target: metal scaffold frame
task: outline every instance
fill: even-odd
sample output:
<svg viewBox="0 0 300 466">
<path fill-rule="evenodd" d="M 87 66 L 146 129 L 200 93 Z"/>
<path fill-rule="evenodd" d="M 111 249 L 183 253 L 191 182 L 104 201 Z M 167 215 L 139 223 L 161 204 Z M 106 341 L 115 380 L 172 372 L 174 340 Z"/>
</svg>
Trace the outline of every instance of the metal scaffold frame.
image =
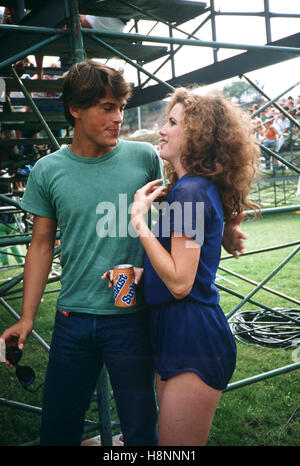
<svg viewBox="0 0 300 466">
<path fill-rule="evenodd" d="M 178 24 L 163 20 L 154 14 L 150 14 L 148 19 L 165 24 L 169 29 L 169 37 L 138 34 L 138 20 L 134 24 L 135 32 L 119 33 L 81 28 L 77 0 L 66 0 L 70 14 L 67 28 L 10 25 L 0 24 L 0 32 L 21 32 L 27 34 L 38 33 L 46 38 L 6 59 L 0 63 L 0 72 L 9 68 L 17 86 L 24 95 L 54 148 L 59 150 L 60 146 L 52 130 L 33 99 L 25 83 L 20 78 L 12 66 L 16 61 L 36 52 L 43 47 L 68 36 L 70 40 L 71 54 L 74 62 L 82 61 L 85 57 L 84 41 L 87 37 L 116 57 L 136 68 L 138 75 L 138 86 L 134 88 L 132 102 L 128 105 L 133 107 L 149 102 L 151 92 L 155 101 L 164 97 L 178 85 L 190 84 L 190 79 L 196 76 L 195 72 L 179 78 L 175 73 L 175 55 L 184 46 L 212 48 L 214 64 L 218 64 L 218 50 L 224 48 L 249 52 L 260 52 L 266 54 L 282 54 L 289 57 L 300 56 L 300 46 L 231 44 L 217 41 L 216 17 L 223 15 L 254 15 L 264 17 L 265 21 L 267 44 L 272 42 L 270 18 L 284 16 L 270 12 L 268 0 L 264 0 L 264 12 L 256 13 L 234 13 L 215 11 L 214 0 L 210 0 L 210 6 L 203 9 L 202 14 L 207 14 L 203 21 L 190 33 L 184 32 Z M 261 289 L 276 293 L 281 297 L 295 304 L 300 304 L 297 299 L 266 287 L 266 283 L 298 253 L 300 248 L 300 240 L 261 250 L 250 251 L 244 255 L 260 253 L 277 248 L 281 249 L 295 246 L 292 252 L 270 273 L 259 283 L 254 282 L 221 266 L 220 270 L 236 276 L 254 285 L 252 291 L 244 296 L 217 283 L 218 288 L 237 297 L 240 301 L 225 317 L 230 320 L 244 304 L 250 303 L 266 311 L 271 311 L 290 322 L 300 325 L 300 316 L 296 318 L 288 317 L 281 312 L 253 299 L 254 295 Z M 141 62 L 131 59 L 110 43 L 113 39 L 125 41 L 131 44 L 152 43 L 169 45 L 167 56 L 154 73 L 149 72 Z M 108 377 L 105 369 L 102 369 L 96 389 L 98 396 L 99 424 L 86 420 L 85 431 L 88 432 L 96 430 L 100 431 L 102 445 L 112 445 L 112 431 L 113 423 L 111 422 Z M 12 297 L 21 297 L 23 288 L 13 288 L 24 279 L 22 273 L 0 285 L 0 304 L 17 320 L 21 318 L 7 302 Z M 225 391 L 226 392 L 295 370 L 300 368 L 300 361 L 296 363 L 229 384 Z M 297 83 L 273 99 L 264 94 L 268 102 L 250 116 L 253 118 L 271 105 L 275 105 L 299 129 L 300 123 L 277 104 L 279 99 L 300 83 Z M 31 241 L 30 233 L 0 238 L 0 248 L 15 245 L 29 245 Z M 300 175 L 300 168 L 270 149 L 260 145 L 262 150 L 298 175 Z M 1 398 L 0 404 L 6 406 L 41 414 L 41 408 L 23 404 Z M 197 38 L 196 34 L 209 20 L 211 23 L 212 41 L 204 41 Z M 163 81 L 154 74 L 169 62 L 171 63 L 172 78 L 168 81 Z M 263 215 L 300 210 L 300 205 L 263 210 Z M 22 212 L 19 202 L 0 193 L 0 200 Z M 48 352 L 50 346 L 33 330 L 32 337 Z M 121 3 L 146 16 L 148 12 L 127 1 L 120 0 Z M 175 32 L 185 33 L 186 39 L 174 37 Z M 242 71 L 239 75 L 255 86 Z M 55 258 L 60 251 L 58 247 L 53 254 Z M 289 17 L 300 18 L 299 14 L 289 15 Z M 155 81 L 155 86 L 149 86 L 149 81 Z M 60 276 L 47 282 L 58 281 Z M 146 80 L 142 83 L 142 75 L 146 75 Z M 232 257 L 224 256 L 222 261 Z"/>
</svg>

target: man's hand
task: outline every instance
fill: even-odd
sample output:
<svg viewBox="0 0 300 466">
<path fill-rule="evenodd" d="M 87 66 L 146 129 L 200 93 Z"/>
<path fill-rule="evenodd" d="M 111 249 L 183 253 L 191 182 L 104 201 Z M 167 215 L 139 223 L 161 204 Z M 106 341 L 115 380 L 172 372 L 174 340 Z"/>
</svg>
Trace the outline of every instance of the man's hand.
<svg viewBox="0 0 300 466">
<path fill-rule="evenodd" d="M 235 219 L 225 225 L 223 235 L 222 244 L 226 251 L 231 254 L 232 254 L 237 260 L 242 253 L 243 255 L 245 245 L 243 241 L 247 239 L 247 235 L 240 230 L 240 225 L 245 216 L 245 212 L 242 212 L 237 215 Z"/>
<path fill-rule="evenodd" d="M 135 285 L 139 285 L 140 284 L 144 269 L 142 268 L 140 268 L 134 267 L 134 281 Z M 108 279 L 109 281 L 109 285 L 108 283 L 109 288 L 112 288 L 113 286 L 113 270 L 111 269 L 103 274 L 101 277 L 102 280 Z"/>
<path fill-rule="evenodd" d="M 20 350 L 23 350 L 27 337 L 31 333 L 33 326 L 33 322 L 29 321 L 26 321 L 21 318 L 20 321 L 15 324 L 4 331 L 0 338 L 2 338 L 5 342 L 6 347 L 14 345 L 18 346 Z M 5 364 L 12 368 L 13 366 L 6 360 Z"/>
</svg>

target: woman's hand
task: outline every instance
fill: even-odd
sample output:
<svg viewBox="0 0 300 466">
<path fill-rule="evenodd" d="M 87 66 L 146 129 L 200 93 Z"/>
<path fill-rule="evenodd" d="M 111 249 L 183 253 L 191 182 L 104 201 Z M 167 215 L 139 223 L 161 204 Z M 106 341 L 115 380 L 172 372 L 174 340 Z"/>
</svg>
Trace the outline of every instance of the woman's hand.
<svg viewBox="0 0 300 466">
<path fill-rule="evenodd" d="M 148 183 L 138 190 L 137 189 L 136 193 L 134 197 L 134 201 L 131 207 L 131 222 L 136 230 L 138 229 L 140 222 L 144 221 L 144 218 L 150 208 L 152 203 L 158 198 L 165 194 L 166 188 L 165 186 L 156 186 L 162 183 L 163 179 L 158 179 Z"/>
</svg>

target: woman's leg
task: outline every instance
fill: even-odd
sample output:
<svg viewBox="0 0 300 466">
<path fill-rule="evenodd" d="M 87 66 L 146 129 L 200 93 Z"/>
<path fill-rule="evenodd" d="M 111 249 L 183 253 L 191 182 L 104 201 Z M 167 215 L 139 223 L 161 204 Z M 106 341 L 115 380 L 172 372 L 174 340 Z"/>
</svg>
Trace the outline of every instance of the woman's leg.
<svg viewBox="0 0 300 466">
<path fill-rule="evenodd" d="M 159 394 L 160 403 L 159 422 L 159 445 L 166 446 L 200 446 L 206 444 L 215 411 L 222 393 L 222 391 L 216 390 L 209 386 L 194 372 L 185 372 L 172 377 L 165 382 L 159 383 L 159 390 L 164 383 L 163 389 Z"/>
</svg>

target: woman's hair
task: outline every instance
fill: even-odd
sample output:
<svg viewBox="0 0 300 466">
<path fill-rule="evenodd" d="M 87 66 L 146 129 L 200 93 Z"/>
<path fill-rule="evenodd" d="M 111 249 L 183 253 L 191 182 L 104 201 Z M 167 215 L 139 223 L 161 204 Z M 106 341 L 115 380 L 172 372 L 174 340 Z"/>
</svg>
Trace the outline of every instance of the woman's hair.
<svg viewBox="0 0 300 466">
<path fill-rule="evenodd" d="M 245 208 L 260 208 L 248 199 L 254 177 L 258 170 L 260 150 L 254 135 L 251 120 L 242 109 L 226 98 L 217 90 L 204 95 L 200 95 L 191 90 L 184 88 L 179 88 L 172 94 L 168 107 L 168 114 L 176 103 L 181 103 L 184 108 L 181 124 L 183 128 L 184 140 L 181 161 L 184 167 L 190 175 L 201 175 L 209 178 L 217 185 L 223 205 L 225 222 L 229 221 Z M 166 175 L 170 182 L 169 191 L 177 180 L 177 176 L 171 165 L 167 161 L 166 166 Z"/>
<path fill-rule="evenodd" d="M 131 91 L 130 85 L 124 79 L 121 72 L 96 61 L 88 59 L 82 62 L 77 63 L 71 67 L 64 77 L 63 92 L 62 97 L 65 115 L 68 122 L 74 127 L 75 121 L 69 110 L 69 106 L 85 109 L 89 108 L 95 105 L 101 98 L 105 97 L 108 89 L 117 100 L 125 99 L 126 100 L 130 97 Z"/>
</svg>

